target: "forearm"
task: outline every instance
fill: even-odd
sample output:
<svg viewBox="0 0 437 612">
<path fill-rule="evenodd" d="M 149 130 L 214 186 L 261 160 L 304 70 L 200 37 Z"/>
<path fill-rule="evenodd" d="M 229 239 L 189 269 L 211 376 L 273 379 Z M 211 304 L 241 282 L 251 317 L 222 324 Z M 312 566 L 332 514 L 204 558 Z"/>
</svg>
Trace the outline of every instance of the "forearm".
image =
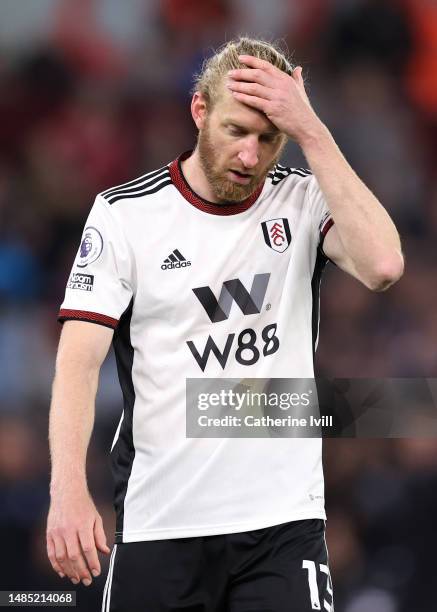
<svg viewBox="0 0 437 612">
<path fill-rule="evenodd" d="M 336 231 L 330 235 L 336 237 L 336 263 L 341 260 L 341 267 L 352 273 L 369 287 L 377 290 L 396 280 L 402 275 L 403 263 L 398 233 L 389 216 L 378 201 L 357 176 L 342 155 L 329 132 L 312 108 L 305 90 L 301 67 L 296 67 L 290 76 L 269 63 L 249 55 L 242 55 L 238 57 L 248 68 L 229 71 L 227 78 L 227 86 L 238 101 L 264 113 L 278 130 L 300 145 L 327 201 L 336 225 Z"/>
<path fill-rule="evenodd" d="M 402 259 L 400 239 L 395 226 L 387 212 L 372 193 L 360 179 L 345 159 L 327 128 L 320 122 L 320 126 L 316 126 L 313 133 L 306 136 L 301 145 L 310 167 L 318 182 L 334 219 L 341 241 L 346 252 L 352 260 L 356 268 L 364 276 L 369 276 L 376 269 L 397 258 Z"/>
<path fill-rule="evenodd" d="M 92 369 L 87 371 L 84 366 L 70 361 L 68 364 L 64 362 L 59 362 L 54 382 L 49 422 L 49 437 L 52 469 L 50 493 L 57 494 L 74 484 L 80 487 L 86 487 L 86 456 L 94 422 L 94 409 L 98 380 L 98 371 Z"/>
</svg>

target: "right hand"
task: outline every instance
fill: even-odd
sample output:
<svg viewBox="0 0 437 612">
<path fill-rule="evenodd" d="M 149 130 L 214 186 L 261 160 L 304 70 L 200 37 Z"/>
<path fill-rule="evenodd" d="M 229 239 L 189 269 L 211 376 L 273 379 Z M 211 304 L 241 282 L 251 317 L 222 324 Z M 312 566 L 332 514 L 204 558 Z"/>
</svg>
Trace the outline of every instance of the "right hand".
<svg viewBox="0 0 437 612">
<path fill-rule="evenodd" d="M 103 527 L 103 522 L 88 491 L 82 488 L 79 490 L 71 488 L 68 493 L 52 493 L 46 531 L 47 551 L 53 569 L 62 577 L 67 576 L 77 585 L 82 579 L 84 585 L 89 586 L 92 581 L 92 576 L 99 576 L 101 569 L 97 551 L 98 550 L 106 554 L 110 553 Z"/>
</svg>

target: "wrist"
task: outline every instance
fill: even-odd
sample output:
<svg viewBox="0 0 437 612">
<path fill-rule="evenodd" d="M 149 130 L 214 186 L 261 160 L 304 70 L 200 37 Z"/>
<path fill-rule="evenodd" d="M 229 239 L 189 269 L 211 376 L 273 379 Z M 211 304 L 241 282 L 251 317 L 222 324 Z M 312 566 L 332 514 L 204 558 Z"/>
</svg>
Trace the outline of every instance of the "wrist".
<svg viewBox="0 0 437 612">
<path fill-rule="evenodd" d="M 333 141 L 332 137 L 327 127 L 320 121 L 310 126 L 299 136 L 298 143 L 305 155 L 307 155 L 312 149 L 323 148 L 330 145 L 328 144 Z"/>
<path fill-rule="evenodd" d="M 51 498 L 56 497 L 65 496 L 66 494 L 71 495 L 77 495 L 83 493 L 88 493 L 88 488 L 85 474 L 78 474 L 65 476 L 52 478 L 50 485 L 50 494 Z"/>
</svg>

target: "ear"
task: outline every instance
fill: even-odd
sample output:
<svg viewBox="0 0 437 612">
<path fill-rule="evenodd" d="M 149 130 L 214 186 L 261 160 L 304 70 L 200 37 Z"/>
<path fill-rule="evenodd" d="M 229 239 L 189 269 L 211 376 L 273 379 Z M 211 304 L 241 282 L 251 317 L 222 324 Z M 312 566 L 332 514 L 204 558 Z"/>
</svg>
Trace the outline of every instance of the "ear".
<svg viewBox="0 0 437 612">
<path fill-rule="evenodd" d="M 195 92 L 192 99 L 191 104 L 191 113 L 196 126 L 199 130 L 202 129 L 206 120 L 207 112 L 207 108 L 206 101 L 202 93 L 198 92 Z"/>
</svg>

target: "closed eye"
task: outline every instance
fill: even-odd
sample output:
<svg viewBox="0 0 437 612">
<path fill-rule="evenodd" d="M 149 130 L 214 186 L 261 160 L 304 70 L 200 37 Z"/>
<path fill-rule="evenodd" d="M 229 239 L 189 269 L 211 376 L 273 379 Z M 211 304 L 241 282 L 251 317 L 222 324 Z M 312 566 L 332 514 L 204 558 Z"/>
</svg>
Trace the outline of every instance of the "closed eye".
<svg viewBox="0 0 437 612">
<path fill-rule="evenodd" d="M 277 134 L 263 134 L 259 137 L 262 142 L 271 143 L 275 141 L 277 137 Z"/>
<path fill-rule="evenodd" d="M 228 132 L 231 136 L 238 137 L 246 136 L 249 132 L 245 129 L 233 124 L 227 126 Z M 260 134 L 259 138 L 260 142 L 271 143 L 275 142 L 278 136 L 278 132 L 270 132 L 268 133 Z"/>
<path fill-rule="evenodd" d="M 228 131 L 229 129 L 229 133 L 233 136 L 242 136 L 246 135 L 247 132 L 235 126 L 229 126 Z"/>
</svg>

